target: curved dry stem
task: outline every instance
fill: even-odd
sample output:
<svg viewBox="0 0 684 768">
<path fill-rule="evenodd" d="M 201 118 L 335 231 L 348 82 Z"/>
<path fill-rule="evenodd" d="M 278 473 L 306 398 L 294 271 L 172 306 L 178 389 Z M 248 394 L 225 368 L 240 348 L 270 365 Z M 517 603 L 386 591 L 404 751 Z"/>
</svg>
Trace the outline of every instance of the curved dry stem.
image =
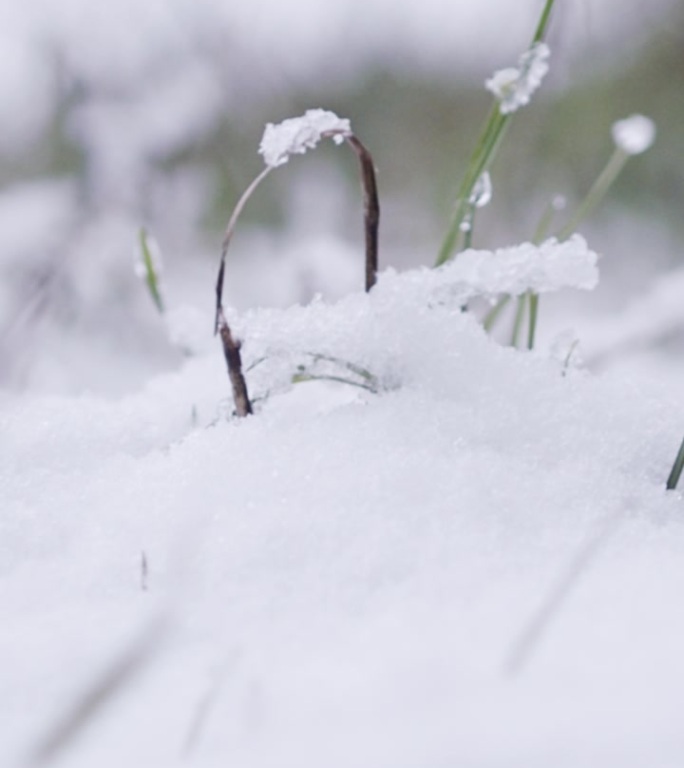
<svg viewBox="0 0 684 768">
<path fill-rule="evenodd" d="M 220 264 L 217 278 L 216 291 L 216 308 L 214 334 L 220 330 L 220 316 L 222 312 L 222 302 L 225 268 L 226 255 L 239 217 L 247 202 L 259 185 L 270 172 L 273 168 L 267 165 L 261 172 L 250 184 L 240 198 L 232 213 L 223 237 Z"/>
<path fill-rule="evenodd" d="M 378 235 L 380 212 L 375 169 L 372 157 L 369 151 L 354 134 L 349 134 L 344 137 L 357 156 L 361 167 L 361 178 L 364 197 L 365 264 L 365 289 L 367 293 L 376 284 L 378 269 Z"/>
<path fill-rule="evenodd" d="M 242 371 L 241 350 L 240 341 L 234 338 L 221 307 L 218 311 L 218 326 L 232 390 L 236 413 L 238 417 L 245 417 L 253 413 L 253 409 L 248 393 L 246 381 Z"/>
</svg>

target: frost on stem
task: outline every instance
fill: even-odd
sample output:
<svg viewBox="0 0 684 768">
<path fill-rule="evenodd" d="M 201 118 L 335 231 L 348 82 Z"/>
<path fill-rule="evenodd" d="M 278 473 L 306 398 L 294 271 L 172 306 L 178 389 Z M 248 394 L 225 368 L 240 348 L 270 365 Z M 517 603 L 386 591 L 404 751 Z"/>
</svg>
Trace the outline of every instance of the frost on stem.
<svg viewBox="0 0 684 768">
<path fill-rule="evenodd" d="M 469 204 L 477 208 L 482 208 L 488 205 L 492 197 L 492 187 L 491 178 L 489 172 L 484 172 L 478 179 L 468 200 Z"/>
<path fill-rule="evenodd" d="M 636 114 L 614 123 L 612 127 L 612 134 L 615 145 L 627 155 L 636 155 L 648 150 L 653 143 L 656 133 L 656 127 L 654 121 L 647 117 L 640 114 Z"/>
<path fill-rule="evenodd" d="M 510 114 L 529 103 L 532 95 L 538 88 L 549 69 L 548 60 L 550 53 L 549 47 L 544 42 L 537 42 L 521 55 L 518 61 L 518 66 L 496 71 L 492 77 L 485 82 L 485 86 L 500 102 L 499 109 L 502 114 Z"/>
<path fill-rule="evenodd" d="M 322 138 L 329 136 L 339 145 L 352 133 L 349 120 L 338 117 L 334 112 L 321 109 L 310 109 L 303 116 L 287 119 L 277 124 L 267 123 L 260 146 L 259 151 L 268 167 L 274 168 L 287 163 L 291 154 L 304 154 L 308 149 L 315 148 Z"/>
</svg>

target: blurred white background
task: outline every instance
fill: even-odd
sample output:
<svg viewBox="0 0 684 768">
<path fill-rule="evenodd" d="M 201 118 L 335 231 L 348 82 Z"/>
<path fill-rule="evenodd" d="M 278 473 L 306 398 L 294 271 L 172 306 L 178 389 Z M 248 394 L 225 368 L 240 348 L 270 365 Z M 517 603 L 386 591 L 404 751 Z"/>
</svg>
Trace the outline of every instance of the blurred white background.
<svg viewBox="0 0 684 768">
<path fill-rule="evenodd" d="M 168 0 L 97 2 L 90 0 L 4 0 L 0 16 L 0 386 L 26 390 L 116 393 L 138 387 L 153 372 L 178 364 L 182 358 L 134 271 L 139 227 L 145 226 L 159 244 L 165 260 L 164 287 L 170 307 L 195 307 L 183 322 L 195 322 L 210 341 L 214 273 L 222 229 L 239 194 L 262 166 L 257 150 L 263 126 L 320 106 L 346 116 L 373 153 L 378 169 L 382 204 L 381 261 L 399 266 L 433 263 L 459 180 L 490 102 L 482 84 L 494 69 L 512 65 L 531 39 L 542 0 L 360 0 L 228 3 L 217 0 Z M 620 307 L 658 273 L 681 265 L 681 202 L 684 191 L 683 137 L 684 9 L 674 0 L 567 0 L 559 3 L 551 25 L 552 72 L 536 100 L 517 117 L 494 170 L 494 201 L 479 222 L 475 245 L 493 247 L 529 238 L 546 201 L 560 193 L 575 202 L 591 183 L 609 154 L 611 122 L 636 111 L 651 115 L 660 128 L 656 148 L 630 165 L 608 202 L 585 228 L 593 246 L 604 253 L 602 306 Z M 318 291 L 331 298 L 361 287 L 362 228 L 354 159 L 330 145 L 279 170 L 249 205 L 230 254 L 228 298 L 237 308 L 308 300 Z"/>
</svg>

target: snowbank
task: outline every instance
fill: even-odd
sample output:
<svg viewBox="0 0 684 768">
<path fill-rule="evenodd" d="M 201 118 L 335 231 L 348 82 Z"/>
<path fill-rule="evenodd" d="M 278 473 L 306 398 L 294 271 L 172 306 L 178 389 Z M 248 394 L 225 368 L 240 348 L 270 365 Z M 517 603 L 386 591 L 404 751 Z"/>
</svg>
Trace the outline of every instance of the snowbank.
<svg viewBox="0 0 684 768">
<path fill-rule="evenodd" d="M 684 679 L 681 593 L 684 576 L 684 533 L 681 495 L 664 493 L 664 480 L 682 435 L 671 417 L 678 403 L 608 378 L 596 379 L 539 354 L 518 353 L 495 345 L 456 301 L 407 300 L 390 274 L 378 284 L 377 297 L 351 296 L 336 304 L 256 312 L 231 319 L 244 341 L 243 355 L 259 413 L 240 422 L 216 418 L 229 387 L 218 347 L 124 400 L 11 397 L 0 399 L 0 528 L 0 657 L 2 661 L 0 763 L 10 766 L 30 753 L 55 751 L 69 768 L 176 766 L 419 768 L 427 766 L 614 766 L 679 765 L 684 759 L 684 737 L 679 721 Z M 577 553 L 609 520 L 612 532 L 514 677 L 504 671 L 511 649 Z M 140 649 L 137 660 L 76 723 L 67 717 L 89 688 L 132 646 Z M 292 386 L 291 375 L 300 372 L 351 381 L 314 380 Z M 377 393 L 356 385 L 373 380 Z"/>
</svg>

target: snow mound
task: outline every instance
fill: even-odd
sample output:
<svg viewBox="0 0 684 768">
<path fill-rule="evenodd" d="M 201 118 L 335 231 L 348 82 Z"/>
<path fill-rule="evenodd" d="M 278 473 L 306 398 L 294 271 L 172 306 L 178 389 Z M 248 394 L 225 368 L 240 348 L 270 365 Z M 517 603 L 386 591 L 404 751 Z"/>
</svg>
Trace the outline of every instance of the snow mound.
<svg viewBox="0 0 684 768">
<path fill-rule="evenodd" d="M 0 611 L 3 615 L 0 764 L 21 764 L 25 755 L 57 742 L 61 766 L 196 766 L 412 768 L 455 765 L 502 766 L 678 765 L 684 749 L 678 713 L 684 681 L 681 605 L 684 555 L 681 496 L 663 492 L 664 479 L 682 434 L 672 418 L 680 393 L 657 398 L 620 380 L 593 379 L 540 353 L 518 353 L 494 344 L 458 302 L 471 290 L 545 290 L 563 284 L 590 285 L 591 273 L 562 275 L 549 266 L 558 245 L 532 248 L 498 254 L 466 254 L 440 271 L 384 275 L 370 295 L 352 295 L 334 304 L 256 311 L 231 319 L 244 342 L 242 355 L 258 413 L 240 421 L 218 417 L 229 387 L 219 346 L 126 399 L 0 398 L 0 492 Z M 574 589 L 518 678 L 505 677 L 502 663 L 566 565 L 608 520 L 620 523 Z M 114 667 L 129 658 L 127 678 L 61 743 L 54 731 Z M 151 638 L 162 614 L 162 639 L 131 657 L 141 638 Z M 292 384 L 301 365 L 316 376 L 320 378 Z M 485 265 L 499 257 L 509 266 L 492 276 Z M 561 246 L 588 259 L 579 239 Z M 379 387 L 356 387 L 370 375 Z M 455 284 L 457 302 L 444 299 Z"/>
</svg>

